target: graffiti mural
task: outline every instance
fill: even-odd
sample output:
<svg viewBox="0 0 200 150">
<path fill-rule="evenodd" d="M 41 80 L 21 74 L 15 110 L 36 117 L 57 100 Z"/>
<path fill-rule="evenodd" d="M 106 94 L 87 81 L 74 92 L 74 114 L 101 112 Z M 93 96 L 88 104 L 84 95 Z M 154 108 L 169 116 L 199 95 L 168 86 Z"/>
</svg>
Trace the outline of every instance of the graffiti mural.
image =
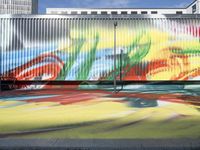
<svg viewBox="0 0 200 150">
<path fill-rule="evenodd" d="M 66 16 L 62 17 L 27 17 L 0 18 L 0 51 L 0 71 L 2 80 L 11 80 L 26 81 L 19 83 L 21 90 L 5 91 L 1 92 L 0 103 L 0 138 L 40 138 L 95 139 L 131 139 L 188 138 L 199 138 L 200 124 L 200 87 L 198 82 L 190 82 L 186 83 L 182 82 L 162 84 L 161 80 L 172 81 L 182 81 L 199 80 L 200 76 L 200 19 L 178 18 L 123 18 L 119 19 L 101 18 L 71 18 Z M 117 89 L 118 93 L 113 94 L 113 85 L 101 85 L 99 81 L 109 81 L 113 80 L 114 74 L 114 22 L 118 23 L 116 31 L 116 48 L 117 80 L 128 81 L 123 83 L 125 85 L 117 85 Z M 52 85 L 54 84 L 42 85 L 49 81 L 78 81 L 82 82 L 84 79 L 84 83 L 77 85 L 64 85 L 65 82 L 60 85 Z M 133 85 L 129 81 L 159 81 L 157 82 L 148 82 L 145 84 L 137 84 Z M 34 84 L 27 86 L 28 81 L 35 81 Z M 91 84 L 87 84 L 88 81 L 96 81 Z M 27 88 L 32 89 L 40 89 L 38 90 L 27 90 Z"/>
<path fill-rule="evenodd" d="M 4 79 L 11 78 L 18 80 L 47 80 L 60 81 L 69 80 L 73 81 L 82 80 L 112 80 L 114 75 L 114 33 L 113 20 L 93 18 L 77 18 L 73 19 L 67 18 L 2 18 L 1 21 L 1 53 L 1 74 Z M 156 81 L 163 80 L 199 80 L 200 72 L 200 23 L 198 19 L 193 19 L 181 18 L 177 19 L 163 18 L 155 18 L 149 19 L 133 18 L 131 19 L 124 19 L 116 20 L 118 24 L 116 32 L 116 40 L 117 53 L 116 57 L 117 63 L 117 78 L 124 80 Z"/>
<path fill-rule="evenodd" d="M 90 87 L 92 89 L 81 89 L 83 90 L 61 88 L 44 90 L 20 90 L 6 91 L 1 93 L 0 102 L 0 138 L 14 138 L 53 139 L 169 139 L 173 138 L 178 139 L 189 139 L 200 139 L 200 100 L 199 85 L 189 85 L 185 86 L 173 84 L 167 85 L 161 85 L 147 84 L 145 85 L 128 85 L 124 86 L 124 90 L 119 93 L 115 94 L 107 88 L 103 87 L 100 88 Z"/>
</svg>

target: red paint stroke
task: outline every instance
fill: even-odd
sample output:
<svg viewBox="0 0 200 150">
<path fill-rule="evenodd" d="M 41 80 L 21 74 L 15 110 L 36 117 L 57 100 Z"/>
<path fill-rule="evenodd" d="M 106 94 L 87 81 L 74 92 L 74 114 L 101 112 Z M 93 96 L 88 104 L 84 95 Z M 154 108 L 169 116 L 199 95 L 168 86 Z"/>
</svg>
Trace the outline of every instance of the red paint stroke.
<svg viewBox="0 0 200 150">
<path fill-rule="evenodd" d="M 25 102 L 27 102 L 31 103 L 50 102 L 55 102 L 60 104 L 65 105 L 83 102 L 90 101 L 94 101 L 99 98 L 103 98 L 107 97 L 110 98 L 114 98 L 113 101 L 118 102 L 122 102 L 126 103 L 128 97 L 128 100 L 139 98 L 145 100 L 157 100 L 175 103 L 179 103 L 193 105 L 200 106 L 200 96 L 196 96 L 188 95 L 165 93 L 167 94 L 148 93 L 144 93 L 140 92 L 136 93 L 128 93 L 122 92 L 115 94 L 112 93 L 112 92 L 100 90 L 68 90 L 62 89 L 64 90 L 55 89 L 51 89 L 53 90 L 49 90 L 27 91 L 19 91 L 7 92 L 6 91 L 7 95 L 20 96 L 20 95 L 35 96 L 50 95 L 48 96 L 55 95 L 59 95 L 52 97 L 46 98 L 30 99 Z M 117 98 L 122 98 L 126 100 L 117 100 Z"/>
<path fill-rule="evenodd" d="M 125 68 L 124 68 L 123 72 L 126 72 L 123 78 L 123 80 L 140 80 L 138 81 L 142 80 L 143 81 L 148 80 L 147 77 L 148 74 L 152 76 L 158 73 L 165 71 L 165 69 L 169 67 L 169 63 L 168 65 L 167 60 L 163 59 L 161 60 L 157 60 L 149 62 L 148 62 L 146 66 L 142 68 L 142 63 L 138 64 L 134 66 L 128 71 L 129 66 L 128 66 Z"/>
<path fill-rule="evenodd" d="M 103 96 L 105 95 L 99 95 L 96 93 L 79 93 L 81 94 L 73 93 L 68 93 L 70 94 L 61 95 L 59 96 L 46 98 L 34 99 L 27 100 L 26 102 L 38 103 L 43 102 L 54 102 L 64 105 L 72 104 L 77 103 L 89 101 L 94 100 Z"/>
<path fill-rule="evenodd" d="M 17 80 L 33 80 L 33 78 L 44 75 L 44 74 L 51 75 L 51 77 L 47 80 L 55 80 L 60 72 L 64 64 L 60 58 L 52 53 L 45 53 L 47 54 L 43 54 L 21 66 L 17 67 L 11 71 L 10 71 L 3 76 L 6 76 L 11 77 L 16 79 Z M 41 66 L 35 67 L 31 69 L 34 65 L 40 64 L 43 62 L 45 62 L 45 59 L 50 59 L 48 58 L 52 58 L 56 60 L 56 62 L 50 62 L 47 64 Z"/>
<path fill-rule="evenodd" d="M 198 76 L 200 76 L 200 68 L 195 68 L 197 69 L 194 69 L 190 71 L 181 72 L 177 78 L 174 79 L 176 80 L 180 80 L 178 79 L 187 80 L 194 78 Z"/>
</svg>

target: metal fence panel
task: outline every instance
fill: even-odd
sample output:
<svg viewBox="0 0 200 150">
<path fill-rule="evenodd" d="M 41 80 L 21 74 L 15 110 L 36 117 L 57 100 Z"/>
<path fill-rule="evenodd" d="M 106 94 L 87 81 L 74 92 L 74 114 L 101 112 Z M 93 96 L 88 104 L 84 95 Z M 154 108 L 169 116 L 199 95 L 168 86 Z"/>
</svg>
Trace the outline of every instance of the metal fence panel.
<svg viewBox="0 0 200 150">
<path fill-rule="evenodd" d="M 1 52 L 0 59 L 0 73 L 4 80 L 10 79 L 23 80 L 46 80 L 57 81 L 96 80 L 114 80 L 114 58 L 116 58 L 116 72 L 117 80 L 156 81 L 164 80 L 168 81 L 175 80 L 199 80 L 200 74 L 200 23 L 199 18 L 195 16 L 185 17 L 110 17 L 68 17 L 64 16 L 60 17 L 44 16 L 39 17 L 31 16 L 0 16 L 0 48 Z M 114 56 L 114 22 L 117 22 L 116 39 L 116 56 Z"/>
</svg>

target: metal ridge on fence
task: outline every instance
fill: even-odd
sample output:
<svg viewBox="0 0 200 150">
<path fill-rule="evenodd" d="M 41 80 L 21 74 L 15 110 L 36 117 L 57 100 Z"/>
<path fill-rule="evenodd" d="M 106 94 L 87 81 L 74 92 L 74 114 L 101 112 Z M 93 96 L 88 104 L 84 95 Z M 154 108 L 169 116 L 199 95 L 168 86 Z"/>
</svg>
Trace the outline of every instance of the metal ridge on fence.
<svg viewBox="0 0 200 150">
<path fill-rule="evenodd" d="M 134 14 L 118 15 L 114 15 L 110 14 L 106 15 L 66 15 L 68 14 L 60 15 L 47 15 L 49 14 L 41 15 L 30 15 L 16 14 L 18 15 L 10 14 L 3 14 L 5 15 L 0 15 L 0 18 L 37 18 L 35 19 L 39 18 L 43 19 L 44 18 L 56 18 L 54 19 L 67 18 L 71 19 L 74 18 L 78 18 L 99 19 L 123 19 L 140 18 L 148 19 L 155 18 L 161 19 L 172 18 L 200 18 L 200 14 L 168 14 L 164 15 L 158 14 L 153 15 L 145 14 L 140 14 L 132 15 Z"/>
</svg>

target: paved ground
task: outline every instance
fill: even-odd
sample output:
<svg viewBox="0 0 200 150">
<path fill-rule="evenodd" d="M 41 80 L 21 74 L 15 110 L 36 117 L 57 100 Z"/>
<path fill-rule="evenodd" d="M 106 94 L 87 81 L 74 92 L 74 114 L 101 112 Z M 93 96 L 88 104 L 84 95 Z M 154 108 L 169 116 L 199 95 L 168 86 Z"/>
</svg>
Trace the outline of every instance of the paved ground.
<svg viewBox="0 0 200 150">
<path fill-rule="evenodd" d="M 128 139 L 124 140 L 75 140 L 53 139 L 47 140 L 35 139 L 29 140 L 25 139 L 21 140 L 17 139 L 2 139 L 4 140 L 0 140 L 0 148 L 9 149 L 60 149 L 89 150 L 98 149 L 100 150 L 111 149 L 140 150 L 158 150 L 162 149 L 167 150 L 187 150 L 189 149 L 194 150 L 198 150 L 200 147 L 200 140 L 190 140 L 186 139 L 178 140 L 171 140 L 167 139 L 163 140 L 156 139 L 158 140 L 132 140 Z"/>
<path fill-rule="evenodd" d="M 62 148 L 67 146 L 71 143 L 70 147 L 78 141 L 70 141 L 68 139 L 85 140 L 87 149 L 89 142 L 90 148 L 96 146 L 102 148 L 101 145 L 103 143 L 104 148 L 110 145 L 115 146 L 119 141 L 115 140 L 122 140 L 121 146 L 136 142 L 133 146 L 137 148 L 141 146 L 151 147 L 159 143 L 161 147 L 168 145 L 168 148 L 195 148 L 199 147 L 198 142 L 200 138 L 200 94 L 198 85 L 135 85 L 128 85 L 123 87 L 123 90 L 116 94 L 113 93 L 109 87 L 95 87 L 91 86 L 85 87 L 80 87 L 76 89 L 64 89 L 64 88 L 32 90 L 18 90 L 1 92 L 0 103 L 0 146 L 13 145 L 23 143 L 24 139 L 28 140 L 29 146 L 41 146 L 49 146 L 53 144 L 58 147 Z M 106 141 L 98 141 L 103 138 Z M 167 139 L 174 139 L 174 141 L 166 140 Z M 75 146 L 82 147 L 80 144 Z"/>
</svg>

